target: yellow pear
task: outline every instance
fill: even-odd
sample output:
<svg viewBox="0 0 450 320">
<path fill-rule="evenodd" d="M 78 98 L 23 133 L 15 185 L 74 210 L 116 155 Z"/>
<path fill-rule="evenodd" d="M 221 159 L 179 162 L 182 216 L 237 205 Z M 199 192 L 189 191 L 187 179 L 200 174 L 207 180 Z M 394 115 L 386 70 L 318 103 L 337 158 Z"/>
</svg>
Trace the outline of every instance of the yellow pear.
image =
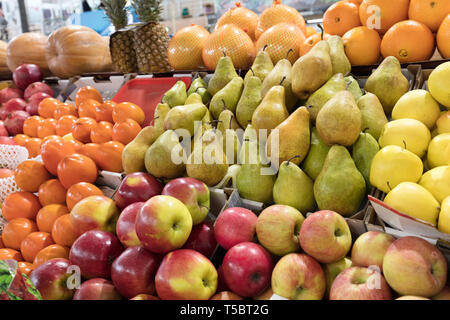
<svg viewBox="0 0 450 320">
<path fill-rule="evenodd" d="M 441 166 L 430 170 L 425 173 L 418 183 L 432 193 L 435 198 L 441 203 L 446 197 L 450 196 L 450 166 Z"/>
<path fill-rule="evenodd" d="M 402 182 L 418 182 L 422 176 L 423 172 L 423 164 L 421 160 L 418 156 L 411 152 L 398 146 L 387 146 L 380 150 L 375 156 L 372 161 L 370 172 L 370 181 L 371 185 L 376 187 L 386 193 L 390 192 L 394 188 Z"/>
<path fill-rule="evenodd" d="M 450 234 L 450 195 L 443 200 L 443 201 L 441 205 L 441 210 L 439 215 L 438 230 L 444 233 L 446 233 Z"/>
<path fill-rule="evenodd" d="M 430 223 L 436 226 L 440 210 L 440 205 L 439 203 L 428 190 L 418 184 L 410 182 L 403 182 L 395 187 L 393 190 L 388 193 L 384 200 L 384 202 L 396 210 L 410 216 Z"/>
<path fill-rule="evenodd" d="M 436 123 L 438 134 L 449 133 L 450 133 L 450 111 L 448 111 L 443 113 L 442 113 Z"/>
<path fill-rule="evenodd" d="M 379 140 L 380 147 L 382 148 L 389 145 L 396 145 L 405 148 L 420 157 L 424 157 L 431 139 L 431 134 L 428 128 L 420 121 L 413 119 L 401 119 L 389 122 L 385 125 L 381 133 Z"/>
<path fill-rule="evenodd" d="M 434 168 L 434 167 L 450 165 L 450 133 L 445 133 L 435 137 L 430 143 L 428 147 L 427 161 L 430 168 Z"/>
</svg>

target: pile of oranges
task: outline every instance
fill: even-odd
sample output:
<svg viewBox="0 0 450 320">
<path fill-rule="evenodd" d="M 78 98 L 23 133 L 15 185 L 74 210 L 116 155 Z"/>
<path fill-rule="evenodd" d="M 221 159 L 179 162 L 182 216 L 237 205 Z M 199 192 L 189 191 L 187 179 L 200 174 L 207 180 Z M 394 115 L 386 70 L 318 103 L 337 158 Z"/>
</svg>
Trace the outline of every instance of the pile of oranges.
<svg viewBox="0 0 450 320">
<path fill-rule="evenodd" d="M 362 65 L 375 64 L 379 62 L 380 57 L 395 56 L 401 63 L 405 63 L 429 60 L 435 52 L 436 47 L 443 58 L 450 58 L 450 0 L 343 0 L 339 1 L 328 8 L 323 17 L 324 39 L 328 35 L 338 35 L 343 38 L 346 54 L 353 65 Z M 320 34 L 313 34 L 304 41 L 304 47 L 311 47 L 321 39 Z"/>
</svg>

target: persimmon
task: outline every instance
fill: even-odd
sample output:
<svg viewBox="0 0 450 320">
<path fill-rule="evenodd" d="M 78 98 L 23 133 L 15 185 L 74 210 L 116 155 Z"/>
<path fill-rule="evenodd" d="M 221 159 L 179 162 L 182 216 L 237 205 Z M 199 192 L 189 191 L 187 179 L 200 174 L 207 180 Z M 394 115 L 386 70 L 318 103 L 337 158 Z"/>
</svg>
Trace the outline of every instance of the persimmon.
<svg viewBox="0 0 450 320">
<path fill-rule="evenodd" d="M 31 116 L 24 121 L 23 128 L 23 132 L 24 134 L 29 136 L 30 137 L 37 137 L 37 128 L 39 124 L 43 119 L 42 117 L 38 116 Z"/>
<path fill-rule="evenodd" d="M 4 246 L 4 245 L 1 239 L 1 236 L 0 239 L 0 249 L 5 247 Z"/>
<path fill-rule="evenodd" d="M 117 123 L 114 126 L 112 130 L 112 140 L 117 141 L 125 145 L 129 143 L 134 140 L 134 138 L 138 135 L 142 128 L 141 127 L 138 122 L 132 119 L 127 119 L 126 121 Z"/>
<path fill-rule="evenodd" d="M 57 218 L 53 225 L 52 232 L 52 237 L 57 244 L 64 246 L 71 247 L 73 243 L 74 243 L 78 236 L 73 226 L 70 218 L 70 214 L 66 214 Z"/>
<path fill-rule="evenodd" d="M 21 253 L 26 262 L 33 262 L 37 254 L 43 249 L 55 243 L 52 238 L 50 233 L 46 232 L 32 232 L 25 237 L 21 243 L 20 248 Z"/>
<path fill-rule="evenodd" d="M 96 155 L 100 147 L 100 145 L 96 143 L 89 143 L 81 146 L 77 153 L 79 153 L 88 157 L 95 161 Z"/>
<path fill-rule="evenodd" d="M 75 97 L 75 104 L 78 108 L 79 107 L 81 103 L 87 100 L 92 99 L 98 101 L 99 103 L 103 103 L 103 99 L 99 91 L 95 88 L 91 86 L 86 86 L 79 89 Z"/>
<path fill-rule="evenodd" d="M 51 204 L 59 204 L 64 205 L 65 203 L 66 195 L 67 191 L 59 181 L 58 179 L 50 179 L 42 184 L 39 188 L 38 193 L 39 200 L 42 206 L 44 207 Z"/>
<path fill-rule="evenodd" d="M 101 169 L 106 171 L 117 172 L 119 173 L 123 171 L 122 162 L 122 153 L 125 146 L 121 143 L 116 141 L 111 141 L 100 145 L 99 151 L 97 153 L 96 158 L 96 162 Z"/>
<path fill-rule="evenodd" d="M 42 139 L 42 142 L 43 144 L 49 140 L 62 138 L 58 135 L 51 135 L 49 136 L 48 136 Z"/>
<path fill-rule="evenodd" d="M 112 115 L 114 107 L 118 104 L 115 102 L 110 100 L 106 100 L 100 105 L 96 107 L 96 121 L 100 122 L 101 121 L 106 121 L 112 123 L 113 121 Z"/>
<path fill-rule="evenodd" d="M 50 174 L 45 167 L 43 163 L 33 160 L 26 160 L 18 165 L 15 171 L 15 180 L 18 187 L 24 191 L 31 192 L 38 192 L 40 186 L 51 178 Z"/>
<path fill-rule="evenodd" d="M 2 241 L 5 247 L 17 250 L 19 250 L 21 245 L 22 240 L 26 238 L 30 233 L 38 231 L 36 223 L 29 219 L 23 218 L 18 218 L 10 221 L 6 224 L 3 230 L 2 235 Z"/>
<path fill-rule="evenodd" d="M 29 142 L 30 138 L 28 135 L 24 134 L 19 134 L 13 137 L 14 141 L 20 146 L 26 147 L 27 142 Z"/>
<path fill-rule="evenodd" d="M 331 35 L 337 35 L 342 36 L 349 30 L 353 28 L 361 25 L 359 14 L 359 6 L 351 2 L 345 1 L 338 1 L 330 6 L 325 12 L 323 16 L 323 26 L 325 32 Z"/>
<path fill-rule="evenodd" d="M 83 143 L 87 143 L 91 142 L 91 137 L 90 137 L 92 129 L 96 127 L 97 123 L 94 119 L 85 117 L 86 118 L 81 118 L 77 119 L 72 128 L 72 136 L 77 140 Z"/>
<path fill-rule="evenodd" d="M 37 214 L 41 207 L 38 197 L 32 193 L 28 192 L 15 192 L 7 195 L 3 203 L 2 208 L 2 214 L 4 218 L 8 221 L 19 218 L 24 218 L 34 220 Z"/>
<path fill-rule="evenodd" d="M 63 205 L 59 204 L 52 204 L 44 207 L 40 209 L 36 217 L 36 222 L 39 230 L 43 232 L 48 232 L 49 234 L 52 230 L 53 225 L 57 218 L 61 216 L 70 213 L 67 207 Z"/>
<path fill-rule="evenodd" d="M 84 101 L 78 106 L 78 114 L 80 118 L 85 117 L 96 119 L 97 111 L 96 112 L 97 107 L 102 105 L 103 104 L 93 99 L 89 99 Z"/>
<path fill-rule="evenodd" d="M 83 145 L 84 144 L 79 141 L 74 139 L 70 139 L 66 140 L 69 145 L 72 145 L 76 152 L 77 152 L 81 149 Z"/>
<path fill-rule="evenodd" d="M 124 122 L 128 119 L 132 119 L 139 123 L 141 125 L 142 125 L 145 119 L 145 114 L 143 110 L 138 106 L 135 104 L 128 102 L 123 102 L 121 103 L 116 105 L 113 109 L 112 116 L 114 124 L 120 122 Z"/>
<path fill-rule="evenodd" d="M 56 127 L 56 134 L 62 137 L 72 132 L 73 125 L 76 121 L 77 119 L 78 118 L 72 115 L 64 115 L 66 116 L 62 116 L 57 120 Z"/>
<path fill-rule="evenodd" d="M 53 116 L 54 119 L 59 120 L 61 117 L 70 115 L 76 117 L 78 117 L 78 113 L 76 108 L 74 105 L 67 103 L 63 103 L 56 107 Z"/>
<path fill-rule="evenodd" d="M 53 244 L 46 247 L 38 252 L 33 262 L 33 264 L 37 267 L 43 263 L 44 263 L 52 259 L 59 258 L 69 259 L 69 248 L 57 244 Z"/>
<path fill-rule="evenodd" d="M 82 182 L 72 185 L 67 191 L 66 200 L 66 204 L 69 210 L 70 210 L 80 201 L 90 196 L 104 196 L 104 193 L 96 186 L 90 183 Z"/>
<path fill-rule="evenodd" d="M 18 261 L 18 262 L 23 260 L 23 258 L 19 251 L 8 248 L 1 248 L 0 251 L 0 260 L 8 260 L 10 259 Z"/>
<path fill-rule="evenodd" d="M 56 135 L 56 126 L 57 122 L 55 119 L 51 118 L 46 118 L 48 119 L 44 119 L 38 124 L 37 129 L 37 134 L 38 138 L 44 138 L 48 136 L 55 135 Z"/>
<path fill-rule="evenodd" d="M 113 132 L 113 127 L 112 123 L 105 121 L 100 121 L 95 128 L 93 128 L 90 134 L 90 138 L 93 143 L 101 144 L 112 140 Z"/>
<path fill-rule="evenodd" d="M 18 261 L 18 270 L 20 273 L 21 274 L 25 274 L 26 276 L 30 276 L 31 272 L 35 269 L 35 267 L 32 263 L 24 261 L 20 261 L 19 263 Z"/>
<path fill-rule="evenodd" d="M 41 150 L 41 154 L 43 162 L 47 170 L 53 175 L 57 176 L 57 168 L 60 161 L 65 157 L 76 152 L 74 145 L 69 142 L 64 140 L 62 137 L 58 139 L 53 139 L 46 142 L 42 144 Z"/>
<path fill-rule="evenodd" d="M 54 98 L 44 98 L 40 103 L 38 107 L 38 114 L 43 118 L 52 118 L 57 107 L 61 105 L 60 101 Z"/>
<path fill-rule="evenodd" d="M 42 139 L 38 138 L 30 138 L 25 144 L 25 148 L 27 149 L 29 154 L 29 158 L 34 158 L 40 155 L 41 153 L 41 151 Z"/>
<path fill-rule="evenodd" d="M 98 174 L 98 169 L 96 164 L 93 160 L 86 156 L 79 154 L 74 154 L 66 156 L 62 159 L 58 166 L 57 173 L 59 179 L 63 186 L 67 189 L 73 185 L 79 182 L 84 182 L 93 183 L 97 180 Z"/>
</svg>

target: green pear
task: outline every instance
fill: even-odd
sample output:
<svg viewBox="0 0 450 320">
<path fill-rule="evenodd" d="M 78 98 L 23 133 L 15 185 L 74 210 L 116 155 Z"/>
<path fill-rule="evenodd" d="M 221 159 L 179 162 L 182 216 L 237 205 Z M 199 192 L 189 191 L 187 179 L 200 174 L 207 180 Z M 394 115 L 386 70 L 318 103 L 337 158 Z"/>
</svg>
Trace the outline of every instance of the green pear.
<svg viewBox="0 0 450 320">
<path fill-rule="evenodd" d="M 207 85 L 205 81 L 199 76 L 195 79 L 194 79 L 189 88 L 187 92 L 188 97 L 189 96 L 194 93 L 200 88 L 207 88 Z"/>
<path fill-rule="evenodd" d="M 250 77 L 254 76 L 258 77 L 262 83 L 264 80 L 274 67 L 273 63 L 270 56 L 268 52 L 265 51 L 266 47 L 263 48 L 263 49 L 259 51 L 250 70 L 247 73 L 244 79 L 245 83 L 247 82 Z"/>
<path fill-rule="evenodd" d="M 292 89 L 295 95 L 300 99 L 306 99 L 330 79 L 333 74 L 333 68 L 330 55 L 330 47 L 327 41 L 321 40 L 306 54 L 298 59 L 293 66 L 292 73 L 293 74 L 292 81 Z"/>
<path fill-rule="evenodd" d="M 162 103 L 166 103 L 172 108 L 176 106 L 183 105 L 184 105 L 187 98 L 186 88 L 186 84 L 182 81 L 177 81 L 175 85 L 165 93 L 162 99 Z"/>
<path fill-rule="evenodd" d="M 368 133 L 371 134 L 378 142 L 378 140 L 385 125 L 388 121 L 382 105 L 381 104 L 377 96 L 373 94 L 368 92 L 357 101 L 357 105 L 361 111 L 363 122 L 362 128 Z"/>
<path fill-rule="evenodd" d="M 145 156 L 146 152 L 151 145 L 155 142 L 159 135 L 156 128 L 153 126 L 147 126 L 141 130 L 139 134 L 135 137 L 133 141 L 126 145 L 122 153 L 122 165 L 125 173 L 128 174 L 135 172 L 141 172 L 145 171 Z"/>
<path fill-rule="evenodd" d="M 305 107 L 301 107 L 293 112 L 288 118 L 275 128 L 277 131 L 273 130 L 267 141 L 267 154 L 270 159 L 272 164 L 275 165 L 289 160 L 298 166 L 308 154 L 310 146 L 310 116 L 308 111 Z M 278 134 L 278 139 L 273 139 L 274 132 Z M 275 142 L 275 146 L 271 144 Z"/>
<path fill-rule="evenodd" d="M 212 98 L 212 95 L 208 92 L 206 88 L 199 88 L 195 91 L 202 97 L 202 102 L 206 105 L 208 105 L 210 102 Z"/>
<path fill-rule="evenodd" d="M 209 110 L 201 103 L 195 103 L 197 104 L 192 104 L 174 107 L 168 113 L 165 120 L 164 127 L 165 130 L 172 130 L 183 129 L 188 130 L 191 136 L 195 135 L 194 134 L 194 121 L 201 121 L 207 112 Z"/>
<path fill-rule="evenodd" d="M 224 109 L 224 107 L 230 110 L 235 113 L 238 102 L 241 97 L 244 86 L 244 80 L 240 77 L 236 77 L 231 80 L 226 86 L 215 94 L 212 99 L 210 103 L 210 111 L 214 119 L 218 119 L 219 115 Z"/>
<path fill-rule="evenodd" d="M 393 55 L 385 58 L 378 68 L 374 71 L 368 79 L 364 87 L 365 91 L 375 94 L 379 99 L 383 107 L 386 114 L 390 114 L 398 100 L 409 90 L 409 82 L 406 77 L 402 74 L 400 62 Z"/>
<path fill-rule="evenodd" d="M 344 216 L 350 216 L 356 213 L 359 209 L 366 195 L 366 186 L 364 178 L 357 168 L 347 149 L 343 146 L 334 145 L 330 149 L 321 172 L 314 183 L 314 195 L 317 203 L 320 210 L 329 210 L 334 211 Z"/>
<path fill-rule="evenodd" d="M 198 93 L 194 92 L 195 93 L 190 94 L 186 100 L 185 103 L 185 105 L 194 104 L 203 104 L 203 102 L 202 98 Z"/>
<path fill-rule="evenodd" d="M 302 168 L 306 173 L 310 177 L 314 180 L 316 180 L 322 169 L 327 155 L 329 151 L 330 147 L 325 143 L 321 139 L 315 127 L 313 127 L 311 131 L 311 136 L 310 149 L 306 158 L 302 164 Z"/>
<path fill-rule="evenodd" d="M 370 185 L 370 172 L 372 161 L 373 159 L 380 149 L 379 145 L 377 141 L 373 136 L 368 133 L 361 132 L 360 136 L 352 148 L 352 157 L 354 161 L 356 166 L 363 176 L 366 182 L 366 185 L 369 189 Z"/>
<path fill-rule="evenodd" d="M 253 113 L 262 101 L 261 90 L 262 84 L 260 78 L 254 76 L 250 76 L 246 82 L 240 99 L 237 105 L 236 110 L 236 116 L 239 123 L 242 127 L 246 128 L 249 123 L 251 123 Z"/>
<path fill-rule="evenodd" d="M 169 105 L 167 104 L 158 104 L 155 110 L 154 115 L 153 122 L 153 126 L 156 128 L 160 136 L 164 131 L 164 124 L 166 117 L 168 113 L 171 109 Z"/>
<path fill-rule="evenodd" d="M 332 64 L 333 74 L 342 73 L 340 74 L 347 75 L 351 70 L 351 64 L 345 53 L 344 45 L 343 41 L 341 37 L 337 35 L 331 35 L 327 40 L 330 47 L 330 55 Z"/>
<path fill-rule="evenodd" d="M 250 124 L 246 128 L 243 135 L 242 140 L 242 145 L 239 152 L 239 160 L 241 164 L 245 163 L 249 164 L 250 163 L 255 163 L 258 161 L 257 159 L 259 147 L 258 142 L 258 134 L 255 128 Z"/>
<path fill-rule="evenodd" d="M 233 164 L 237 163 L 238 154 L 240 149 L 240 142 L 237 134 L 235 130 L 241 129 L 233 113 L 229 110 L 224 110 L 220 115 L 218 121 L 217 130 L 221 132 L 222 137 L 223 141 L 223 150 L 227 158 L 227 164 Z"/>
<path fill-rule="evenodd" d="M 148 173 L 158 178 L 173 179 L 182 176 L 185 170 L 186 155 L 179 141 L 178 135 L 173 130 L 168 130 L 163 133 L 148 149 L 145 155 L 145 167 Z"/>
<path fill-rule="evenodd" d="M 358 101 L 363 95 L 363 93 L 357 80 L 351 76 L 348 76 L 344 78 L 344 80 L 347 86 L 347 90 L 351 92 L 353 95 L 356 101 Z"/>
<path fill-rule="evenodd" d="M 280 124 L 288 118 L 289 114 L 286 108 L 285 101 L 285 88 L 279 85 L 271 88 L 253 114 L 252 119 L 252 123 L 253 127 L 257 130 L 265 129 L 269 132 Z"/>
<path fill-rule="evenodd" d="M 313 120 L 316 120 L 318 114 L 322 107 L 337 93 L 341 91 L 346 90 L 346 84 L 342 73 L 338 73 L 333 76 L 320 88 L 311 95 L 307 100 L 306 105 L 310 113 Z"/>
<path fill-rule="evenodd" d="M 356 142 L 362 129 L 362 115 L 352 94 L 348 91 L 340 91 L 321 108 L 316 119 L 316 126 L 319 134 L 323 141 L 330 146 L 336 144 L 344 146 L 351 146 Z"/>
<path fill-rule="evenodd" d="M 296 165 L 290 161 L 286 161 L 281 164 L 274 186 L 273 193 L 274 202 L 277 204 L 288 205 L 295 208 L 305 214 L 313 211 L 316 205 L 314 197 L 314 192 L 313 188 L 314 184 L 313 180 L 309 177 Z"/>
<path fill-rule="evenodd" d="M 209 93 L 213 96 L 222 89 L 234 78 L 238 77 L 238 74 L 237 74 L 231 58 L 226 56 L 220 58 L 216 67 L 214 74 L 210 80 L 208 84 L 208 88 L 207 89 Z"/>
</svg>

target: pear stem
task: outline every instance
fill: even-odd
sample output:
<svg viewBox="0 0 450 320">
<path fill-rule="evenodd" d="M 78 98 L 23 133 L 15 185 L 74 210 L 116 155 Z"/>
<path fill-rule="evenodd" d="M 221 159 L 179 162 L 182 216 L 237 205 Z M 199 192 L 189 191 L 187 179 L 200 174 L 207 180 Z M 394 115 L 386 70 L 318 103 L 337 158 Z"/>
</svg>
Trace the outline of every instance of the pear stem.
<svg viewBox="0 0 450 320">
<path fill-rule="evenodd" d="M 224 57 L 226 57 L 226 53 L 224 49 L 222 52 Z"/>
<path fill-rule="evenodd" d="M 367 127 L 363 129 L 365 130 L 361 131 L 364 133 L 367 133 L 365 132 L 371 128 Z"/>
<path fill-rule="evenodd" d="M 392 190 L 391 186 L 390 185 L 389 181 L 387 181 L 387 185 L 390 190 Z"/>
<path fill-rule="evenodd" d="M 281 86 L 286 79 L 286 76 L 284 76 L 281 81 L 279 85 Z"/>
<path fill-rule="evenodd" d="M 229 129 L 233 128 L 232 127 L 232 121 L 234 117 L 234 115 L 231 115 L 229 125 Z"/>
<path fill-rule="evenodd" d="M 288 59 L 290 53 L 295 51 L 291 48 L 291 50 L 290 48 L 286 55 L 285 59 Z"/>
<path fill-rule="evenodd" d="M 317 24 L 317 26 L 321 31 L 321 40 L 324 40 L 324 29 L 321 24 Z"/>
<path fill-rule="evenodd" d="M 160 117 L 158 116 L 156 117 L 154 117 L 151 122 L 150 125 L 153 126 L 154 124 L 154 120 L 158 119 Z"/>
<path fill-rule="evenodd" d="M 404 145 L 404 148 L 407 149 L 407 145 L 405 141 L 406 140 L 402 140 Z"/>
<path fill-rule="evenodd" d="M 294 156 L 287 161 L 288 166 L 292 160 L 297 158 L 301 158 L 301 155 L 297 155 L 295 156 Z"/>
<path fill-rule="evenodd" d="M 223 105 L 223 110 L 227 110 L 226 104 L 224 100 L 225 99 L 222 99 Z"/>
<path fill-rule="evenodd" d="M 253 74 L 254 77 L 255 75 L 255 73 L 251 67 L 250 70 Z"/>
<path fill-rule="evenodd" d="M 268 46 L 268 44 L 267 44 L 263 47 L 262 51 L 265 51 Z"/>
</svg>

